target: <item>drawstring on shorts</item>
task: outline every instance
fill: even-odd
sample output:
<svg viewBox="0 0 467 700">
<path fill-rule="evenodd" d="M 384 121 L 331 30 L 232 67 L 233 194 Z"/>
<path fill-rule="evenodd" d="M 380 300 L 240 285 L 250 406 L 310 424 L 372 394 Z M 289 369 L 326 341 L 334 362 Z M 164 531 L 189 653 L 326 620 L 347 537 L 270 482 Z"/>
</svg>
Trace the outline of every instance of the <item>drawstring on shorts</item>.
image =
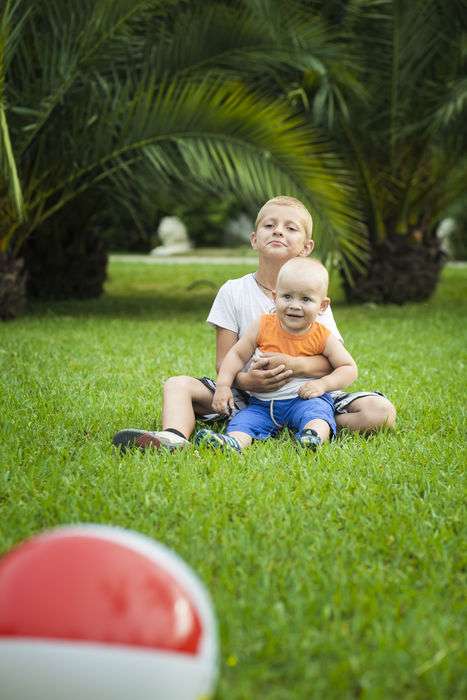
<svg viewBox="0 0 467 700">
<path fill-rule="evenodd" d="M 270 406 L 269 410 L 271 419 L 275 425 L 279 428 L 283 428 L 282 424 L 278 423 L 275 419 L 273 412 L 274 408 L 274 400 L 273 398 L 270 402 Z"/>
</svg>

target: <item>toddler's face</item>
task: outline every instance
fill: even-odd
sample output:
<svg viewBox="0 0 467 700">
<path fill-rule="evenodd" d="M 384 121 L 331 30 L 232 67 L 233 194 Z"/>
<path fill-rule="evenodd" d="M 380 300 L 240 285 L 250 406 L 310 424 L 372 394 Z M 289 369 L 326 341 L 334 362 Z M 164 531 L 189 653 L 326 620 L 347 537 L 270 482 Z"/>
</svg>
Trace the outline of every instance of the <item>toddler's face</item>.
<svg viewBox="0 0 467 700">
<path fill-rule="evenodd" d="M 325 310 L 329 302 L 323 291 L 321 280 L 315 282 L 309 274 L 305 276 L 288 273 L 286 275 L 280 276 L 275 296 L 276 313 L 282 326 L 287 332 L 296 333 L 306 332 L 316 319 L 319 313 Z"/>
</svg>

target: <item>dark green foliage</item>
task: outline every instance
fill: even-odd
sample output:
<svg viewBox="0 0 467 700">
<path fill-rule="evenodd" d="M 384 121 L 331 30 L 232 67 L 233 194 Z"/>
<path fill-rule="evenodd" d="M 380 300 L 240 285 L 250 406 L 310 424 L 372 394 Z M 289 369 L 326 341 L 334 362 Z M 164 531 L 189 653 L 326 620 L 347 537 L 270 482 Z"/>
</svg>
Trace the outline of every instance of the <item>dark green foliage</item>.
<svg viewBox="0 0 467 700">
<path fill-rule="evenodd" d="M 79 221 L 73 223 L 62 218 L 62 224 L 44 225 L 48 230 L 40 230 L 28 238 L 22 250 L 28 275 L 27 282 L 27 291 L 29 296 L 41 299 L 86 299 L 100 296 L 106 276 L 107 260 L 107 250 L 103 238 L 95 230 L 80 230 Z"/>
<path fill-rule="evenodd" d="M 154 245 L 155 230 L 147 226 L 136 227 L 133 220 L 126 220 L 122 217 L 117 224 L 103 228 L 100 234 L 105 241 L 109 251 L 120 252 L 125 252 L 145 254 L 150 252 Z"/>
<path fill-rule="evenodd" d="M 350 298 L 364 300 L 425 300 L 432 292 L 440 268 L 437 262 L 436 242 L 424 233 L 420 243 L 428 249 L 414 264 L 404 263 L 395 249 L 411 258 L 416 253 L 410 239 L 415 228 L 433 231 L 441 220 L 462 201 L 465 212 L 465 183 L 467 179 L 467 114 L 466 45 L 467 15 L 465 2 L 458 0 L 446 3 L 435 0 L 384 0 L 380 2 L 316 2 L 309 3 L 335 32 L 334 42 L 348 51 L 347 72 L 340 84 L 331 72 L 325 81 L 320 79 L 317 71 L 311 71 L 303 80 L 310 120 L 332 134 L 338 151 L 354 175 L 361 215 L 370 251 L 367 275 L 353 275 L 359 290 L 346 285 Z M 402 274 L 409 283 L 406 292 L 398 271 L 401 265 L 407 270 Z M 405 242 L 384 244 L 384 239 L 407 238 Z M 394 294 L 394 282 L 397 278 L 401 284 Z"/>
<path fill-rule="evenodd" d="M 215 247 L 223 244 L 226 227 L 229 218 L 238 216 L 240 212 L 238 203 L 233 197 L 226 194 L 223 198 L 208 196 L 201 197 L 196 201 L 180 207 L 174 211 L 185 223 L 191 240 L 196 247 Z"/>
<path fill-rule="evenodd" d="M 467 215 L 464 219 L 456 222 L 456 227 L 453 232 L 451 240 L 452 254 L 454 260 L 465 261 L 467 260 Z"/>
<path fill-rule="evenodd" d="M 280 42 L 275 27 L 265 27 L 258 21 L 257 10 L 247 5 L 227 10 L 222 2 L 205 3 L 202 13 L 189 3 L 158 0 L 69 0 L 64 13 L 62 0 L 39 1 L 31 4 L 17 0 L 8 0 L 0 12 L 0 249 L 18 254 L 29 235 L 43 235 L 50 241 L 49 224 L 60 211 L 73 212 L 74 202 L 89 191 L 101 210 L 129 211 L 135 220 L 140 219 L 142 194 L 161 210 L 168 193 L 176 206 L 192 205 L 193 195 L 234 198 L 241 207 L 257 207 L 262 201 L 283 191 L 304 199 L 331 236 L 320 249 L 325 257 L 331 254 L 350 260 L 360 257 L 362 248 L 353 214 L 350 182 L 347 173 L 326 143 L 322 133 L 311 128 L 282 97 L 267 92 L 260 75 L 271 76 L 275 68 L 304 61 L 303 45 L 291 52 L 290 40 L 292 24 Z M 309 34 L 319 52 L 322 48 L 318 30 Z M 76 226 L 88 230 L 83 219 Z M 139 221 L 144 229 L 149 221 Z"/>
<path fill-rule="evenodd" d="M 438 0 L 348 2 L 344 0 L 286 0 L 277 2 L 206 0 L 200 13 L 198 4 L 182 0 L 68 0 L 65 14 L 62 0 L 7 0 L 0 11 L 0 82 L 0 250 L 18 253 L 25 239 L 86 191 L 100 194 L 100 209 L 131 217 L 143 239 L 155 221 L 151 208 L 170 213 L 200 205 L 206 196 L 231 199 L 241 211 L 255 209 L 268 197 L 283 192 L 304 199 L 314 215 L 316 246 L 325 262 L 338 262 L 346 275 L 364 261 L 366 252 L 392 235 L 409 236 L 421 220 L 430 231 L 460 201 L 466 186 L 467 97 L 465 33 L 467 16 L 463 0 L 442 3 Z M 215 235 L 202 221 L 193 228 L 197 240 Z M 127 225 L 117 232 L 124 238 Z"/>
<path fill-rule="evenodd" d="M 467 195 L 463 202 L 463 207 L 459 207 L 458 210 L 453 212 L 455 225 L 450 237 L 449 245 L 451 257 L 455 260 L 462 261 L 467 261 Z"/>
</svg>

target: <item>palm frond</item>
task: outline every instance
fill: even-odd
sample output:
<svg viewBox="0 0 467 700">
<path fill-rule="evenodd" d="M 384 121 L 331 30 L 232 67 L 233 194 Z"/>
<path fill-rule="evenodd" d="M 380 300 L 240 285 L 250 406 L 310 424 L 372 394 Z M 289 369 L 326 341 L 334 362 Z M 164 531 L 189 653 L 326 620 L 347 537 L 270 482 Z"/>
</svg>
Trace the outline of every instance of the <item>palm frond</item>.
<svg viewBox="0 0 467 700">
<path fill-rule="evenodd" d="M 356 181 L 365 211 L 364 218 L 372 241 L 377 241 L 394 232 L 407 232 L 415 220 L 440 212 L 449 197 L 446 187 L 446 179 L 441 174 L 443 168 L 455 167 L 465 149 L 465 103 L 465 57 L 462 52 L 462 28 L 466 16 L 461 11 L 462 2 L 455 0 L 452 7 L 434 0 L 418 0 L 408 3 L 391 0 L 351 0 L 342 4 L 341 31 L 353 45 L 355 57 L 362 67 L 357 73 L 366 85 L 366 98 L 360 99 L 350 92 L 343 96 L 350 118 L 345 122 L 342 109 L 326 112 L 324 106 L 321 112 L 330 128 L 348 166 L 355 169 Z M 338 114 L 336 125 L 332 125 L 332 114 Z"/>
<path fill-rule="evenodd" d="M 284 92 L 290 91 L 290 82 L 300 80 L 304 74 L 326 77 L 329 82 L 343 88 L 361 90 L 361 85 L 352 82 L 352 54 L 337 43 L 333 32 L 321 21 L 320 17 L 303 11 L 298 2 L 289 2 L 286 13 L 280 2 L 269 8 L 268 16 L 274 15 L 274 21 L 266 23 L 256 7 L 229 6 L 219 2 L 210 2 L 203 5 L 203 13 L 199 13 L 196 7 L 188 5 L 185 11 L 177 16 L 177 21 L 170 33 L 166 32 L 157 37 L 157 42 L 152 41 L 147 51 L 155 73 L 162 77 L 193 78 L 197 76 L 205 78 L 207 73 L 222 74 L 227 79 L 240 79 L 254 86 L 257 91 L 269 92 L 274 84 L 284 86 L 288 80 L 289 86 Z"/>
<path fill-rule="evenodd" d="M 460 77 L 449 82 L 446 87 L 446 91 L 443 97 L 442 102 L 431 117 L 431 124 L 434 133 L 448 129 L 454 129 L 465 132 L 467 119 L 467 78 Z"/>
<path fill-rule="evenodd" d="M 323 251 L 334 236 L 346 242 L 342 249 L 348 254 L 361 252 L 361 237 L 354 224 L 351 201 L 352 192 L 346 172 L 330 150 L 322 135 L 307 127 L 299 117 L 292 117 L 286 103 L 260 100 L 240 85 L 221 82 L 155 84 L 153 77 L 149 76 L 135 91 L 130 82 L 111 88 L 103 79 L 91 99 L 86 95 L 77 112 L 69 115 L 70 134 L 64 141 L 70 153 L 49 179 L 49 188 L 30 193 L 32 210 L 40 211 L 36 226 L 58 209 L 57 197 L 65 203 L 73 192 L 100 182 L 108 172 L 116 172 L 132 160 L 144 155 L 153 170 L 155 197 L 158 184 L 196 182 L 200 188 L 233 193 L 239 200 L 255 206 L 262 200 L 280 192 L 295 194 L 305 199 L 321 223 L 319 229 L 330 233 L 323 237 Z M 35 152 L 35 167 L 39 169 L 47 164 L 47 140 L 43 137 L 43 150 Z M 43 201 L 51 202 L 50 206 L 43 207 Z"/>
<path fill-rule="evenodd" d="M 67 4 L 66 27 L 64 31 L 63 3 L 59 0 L 43 0 L 34 5 L 23 29 L 24 36 L 15 54 L 10 85 L 17 122 L 17 149 L 20 154 L 24 153 L 44 127 L 55 111 L 60 109 L 70 91 L 81 88 L 84 75 L 91 75 L 93 71 L 115 71 L 127 65 L 138 41 L 138 35 L 133 26 L 145 18 L 149 10 L 154 11 L 162 5 L 161 0 L 116 0 L 112 3 L 105 0 L 90 1 L 72 0 Z M 34 71 L 30 70 L 31 61 L 35 67 Z M 21 85 L 21 90 L 16 88 L 17 83 Z"/>
<path fill-rule="evenodd" d="M 344 113 L 346 93 L 359 88 L 340 86 L 338 66 L 344 47 L 334 45 L 323 23 L 316 17 L 305 23 L 295 4 L 263 29 L 257 18 L 258 7 L 221 17 L 229 3 L 216 3 L 217 7 L 195 15 L 189 3 L 151 0 L 70 0 L 65 27 L 60 0 L 38 0 L 26 22 L 9 69 L 8 94 L 14 117 L 14 145 L 20 159 L 22 180 L 28 208 L 27 227 L 18 221 L 10 227 L 6 240 L 18 246 L 25 236 L 89 188 L 97 187 L 109 180 L 120 181 L 143 166 L 150 169 L 155 195 L 168 187 L 230 194 L 252 207 L 273 194 L 284 192 L 300 196 L 313 210 L 324 256 L 335 252 L 351 261 L 362 256 L 364 247 L 355 219 L 355 196 L 347 172 L 323 136 L 292 111 L 286 98 L 259 98 L 274 85 L 273 92 L 280 93 L 280 82 L 289 75 L 314 74 L 327 91 L 326 108 Z M 351 76 L 352 61 L 343 62 Z"/>
<path fill-rule="evenodd" d="M 0 183 L 0 199 L 4 198 L 4 192 L 13 206 L 18 220 L 22 222 L 25 216 L 25 206 L 14 153 L 7 116 L 7 107 L 5 93 L 5 78 L 10 62 L 12 53 L 21 33 L 21 22 L 15 25 L 13 19 L 20 4 L 20 0 L 7 0 L 0 14 Z"/>
</svg>

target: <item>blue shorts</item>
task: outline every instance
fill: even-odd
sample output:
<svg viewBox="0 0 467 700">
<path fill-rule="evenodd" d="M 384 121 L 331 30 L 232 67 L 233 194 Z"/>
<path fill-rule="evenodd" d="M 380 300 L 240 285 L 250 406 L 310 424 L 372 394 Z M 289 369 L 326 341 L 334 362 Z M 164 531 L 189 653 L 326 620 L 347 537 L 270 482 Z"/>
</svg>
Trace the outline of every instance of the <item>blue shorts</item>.
<svg viewBox="0 0 467 700">
<path fill-rule="evenodd" d="M 379 396 L 386 398 L 384 394 L 378 391 L 370 391 L 346 392 L 341 390 L 337 390 L 325 395 L 332 397 L 334 402 L 334 410 L 335 414 L 348 413 L 348 407 L 354 400 L 368 396 Z M 238 389 L 232 386 L 235 406 L 233 413 L 234 415 L 248 404 L 250 399 L 249 395 L 245 392 Z M 198 415 L 198 418 L 206 422 L 225 420 L 225 415 L 216 413 Z M 216 382 L 206 376 L 197 379 L 214 394 L 216 387 Z"/>
<path fill-rule="evenodd" d="M 315 419 L 322 419 L 329 424 L 331 431 L 331 436 L 335 436 L 336 428 L 333 399 L 327 392 L 318 398 L 306 399 L 297 398 L 265 401 L 252 397 L 248 405 L 242 409 L 229 421 L 226 432 L 230 433 L 236 431 L 248 434 L 255 440 L 263 440 L 275 435 L 279 432 L 282 427 L 287 427 L 295 431 L 296 437 L 308 422 Z"/>
</svg>

